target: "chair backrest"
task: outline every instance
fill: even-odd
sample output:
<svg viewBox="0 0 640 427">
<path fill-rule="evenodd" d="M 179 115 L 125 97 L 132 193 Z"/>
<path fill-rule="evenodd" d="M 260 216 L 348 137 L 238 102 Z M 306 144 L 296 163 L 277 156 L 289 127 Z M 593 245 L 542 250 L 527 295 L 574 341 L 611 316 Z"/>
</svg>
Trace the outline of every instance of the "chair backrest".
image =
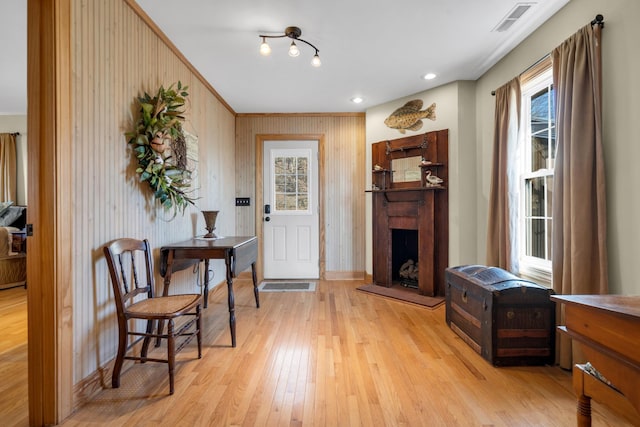
<svg viewBox="0 0 640 427">
<path fill-rule="evenodd" d="M 137 297 L 144 294 L 149 298 L 153 298 L 155 286 L 150 246 L 148 240 L 139 240 L 127 238 L 122 238 L 114 241 L 104 247 L 104 252 L 108 265 L 117 308 L 119 314 L 124 313 L 131 302 Z"/>
</svg>

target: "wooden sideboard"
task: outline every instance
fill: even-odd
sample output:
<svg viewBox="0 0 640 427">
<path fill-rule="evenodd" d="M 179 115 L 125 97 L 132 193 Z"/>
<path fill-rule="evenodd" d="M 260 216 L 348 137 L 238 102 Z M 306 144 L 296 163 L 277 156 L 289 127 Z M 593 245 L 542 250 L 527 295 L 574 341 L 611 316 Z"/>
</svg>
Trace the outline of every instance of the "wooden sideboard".
<svg viewBox="0 0 640 427">
<path fill-rule="evenodd" d="M 448 129 L 393 140 L 376 142 L 372 146 L 372 189 L 373 281 L 375 285 L 390 287 L 398 284 L 400 280 L 398 276 L 400 267 L 408 258 L 418 263 L 416 290 L 419 294 L 429 296 L 444 295 L 444 271 L 448 264 Z M 427 175 L 436 175 L 443 181 L 436 185 L 429 184 Z M 401 163 L 407 170 L 397 170 Z"/>
<path fill-rule="evenodd" d="M 616 389 L 610 387 L 592 375 L 580 365 L 576 365 L 573 371 L 574 390 L 578 396 L 577 425 L 583 427 L 591 425 L 591 398 L 620 411 L 640 424 L 640 296 L 600 295 L 552 295 L 552 300 L 564 304 L 565 316 L 565 325 L 558 327 L 560 331 L 566 334 L 579 343 L 584 354 L 593 367 L 613 385 Z M 626 410 L 629 405 L 635 408 L 635 414 Z"/>
</svg>

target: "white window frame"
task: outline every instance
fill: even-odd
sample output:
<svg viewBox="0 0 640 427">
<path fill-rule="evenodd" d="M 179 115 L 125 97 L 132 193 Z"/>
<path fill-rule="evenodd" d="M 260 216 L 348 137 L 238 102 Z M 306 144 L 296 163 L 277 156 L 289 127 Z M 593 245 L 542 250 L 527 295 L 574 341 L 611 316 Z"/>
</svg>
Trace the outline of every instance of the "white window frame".
<svg viewBox="0 0 640 427">
<path fill-rule="evenodd" d="M 522 88 L 522 140 L 519 145 L 518 162 L 519 169 L 518 174 L 519 200 L 518 207 L 518 252 L 519 274 L 544 285 L 551 286 L 552 278 L 552 261 L 526 255 L 527 244 L 526 237 L 527 229 L 525 215 L 526 211 L 526 189 L 525 184 L 526 180 L 531 178 L 553 176 L 553 166 L 533 172 L 530 171 L 531 159 L 531 97 L 543 89 L 552 85 L 552 69 L 550 65 L 549 68 L 524 84 Z M 552 218 L 552 213 L 547 211 L 549 205 L 545 202 L 545 218 Z M 550 248 L 549 235 L 545 232 L 545 248 Z"/>
</svg>

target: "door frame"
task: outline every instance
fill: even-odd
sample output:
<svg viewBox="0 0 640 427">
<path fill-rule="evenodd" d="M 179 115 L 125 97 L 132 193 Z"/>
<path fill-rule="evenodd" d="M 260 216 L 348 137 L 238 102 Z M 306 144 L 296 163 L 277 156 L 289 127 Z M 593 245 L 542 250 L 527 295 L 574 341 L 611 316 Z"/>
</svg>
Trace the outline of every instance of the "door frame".
<svg viewBox="0 0 640 427">
<path fill-rule="evenodd" d="M 324 208 L 325 204 L 324 185 L 325 175 L 324 158 L 325 134 L 256 134 L 256 141 L 255 168 L 256 172 L 255 187 L 255 213 L 256 235 L 260 242 L 263 242 L 263 213 L 264 197 L 263 193 L 264 173 L 263 163 L 264 147 L 264 141 L 298 141 L 314 140 L 318 141 L 318 197 L 319 219 L 319 276 L 321 280 L 325 279 L 325 212 Z M 261 244 L 256 265 L 258 278 L 261 282 L 264 278 L 263 255 L 264 248 Z"/>
<path fill-rule="evenodd" d="M 71 216 L 65 211 L 72 202 L 71 180 L 72 116 L 71 93 L 71 0 L 28 0 L 27 7 L 27 97 L 28 112 L 27 123 L 29 168 L 28 166 L 27 222 L 33 226 L 33 233 L 28 238 L 27 265 L 28 355 L 28 400 L 30 425 L 50 425 L 57 424 L 72 413 L 73 405 L 73 309 L 71 276 L 72 268 Z"/>
</svg>

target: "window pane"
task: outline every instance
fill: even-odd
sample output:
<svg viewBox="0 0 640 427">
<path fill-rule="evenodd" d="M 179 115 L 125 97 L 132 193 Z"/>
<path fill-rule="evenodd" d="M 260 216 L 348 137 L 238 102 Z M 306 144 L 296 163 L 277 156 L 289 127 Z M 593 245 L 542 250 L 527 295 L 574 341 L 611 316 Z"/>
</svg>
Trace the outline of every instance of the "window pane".
<svg viewBox="0 0 640 427">
<path fill-rule="evenodd" d="M 286 184 L 285 191 L 288 193 L 296 193 L 296 177 L 294 176 L 286 176 Z"/>
<path fill-rule="evenodd" d="M 531 171 L 535 171 L 547 168 L 548 148 L 548 140 L 545 132 L 539 136 L 532 136 L 531 141 Z"/>
<path fill-rule="evenodd" d="M 299 158 L 298 159 L 298 174 L 302 175 L 306 175 L 307 173 L 308 166 L 308 162 L 307 158 L 303 157 Z"/>
<path fill-rule="evenodd" d="M 530 104 L 530 120 L 531 150 L 529 154 L 531 171 L 536 171 L 542 169 L 552 169 L 555 155 L 555 94 L 551 85 L 541 90 L 531 97 Z"/>
<path fill-rule="evenodd" d="M 294 194 L 287 194 L 286 196 L 285 194 L 286 202 L 286 210 L 296 210 L 297 208 L 297 196 Z"/>
<path fill-rule="evenodd" d="M 551 151 L 550 158 L 551 156 L 552 161 L 548 166 L 549 169 L 553 169 L 555 165 L 556 151 L 556 131 L 555 124 L 550 130 L 551 137 L 550 141 Z"/>
<path fill-rule="evenodd" d="M 274 173 L 277 174 L 283 174 L 284 172 L 284 158 L 280 157 L 276 157 L 274 161 Z"/>
<path fill-rule="evenodd" d="M 532 187 L 531 179 L 525 179 L 525 190 L 524 195 L 525 199 L 524 208 L 524 214 L 527 218 L 528 217 L 532 216 L 531 207 L 531 185 Z"/>
<path fill-rule="evenodd" d="M 546 240 L 545 219 L 527 219 L 527 249 L 526 253 L 527 255 L 544 259 L 545 258 Z"/>
<path fill-rule="evenodd" d="M 547 260 L 551 260 L 551 255 L 552 229 L 552 219 L 547 219 L 547 253 L 546 258 Z"/>
<path fill-rule="evenodd" d="M 308 196 L 304 195 L 300 195 L 298 201 L 298 210 L 307 210 L 308 208 Z"/>
<path fill-rule="evenodd" d="M 290 174 L 294 173 L 295 171 L 295 158 L 293 157 L 286 157 L 285 160 L 285 173 Z"/>
<path fill-rule="evenodd" d="M 544 177 L 537 177 L 526 180 L 526 211 L 525 215 L 528 217 L 543 217 L 545 214 L 544 210 L 545 208 L 545 202 L 544 197 L 545 193 L 544 184 Z"/>
<path fill-rule="evenodd" d="M 299 176 L 298 181 L 298 191 L 301 193 L 307 193 L 308 189 L 307 178 L 307 176 Z"/>
<path fill-rule="evenodd" d="M 548 88 L 545 88 L 540 91 L 531 97 L 531 111 L 532 133 L 534 130 L 533 123 L 542 123 L 545 127 L 549 120 L 549 92 Z"/>
<path fill-rule="evenodd" d="M 555 91 L 552 85 L 551 84 L 550 89 L 550 101 L 549 105 L 550 109 L 550 116 L 552 125 L 555 125 L 556 112 L 555 109 Z"/>
<path fill-rule="evenodd" d="M 275 178 L 275 191 L 280 193 L 285 191 L 285 176 L 283 175 L 276 175 Z"/>
<path fill-rule="evenodd" d="M 546 177 L 546 216 L 548 217 L 552 217 L 552 213 L 553 185 L 553 176 L 551 175 Z"/>
</svg>

